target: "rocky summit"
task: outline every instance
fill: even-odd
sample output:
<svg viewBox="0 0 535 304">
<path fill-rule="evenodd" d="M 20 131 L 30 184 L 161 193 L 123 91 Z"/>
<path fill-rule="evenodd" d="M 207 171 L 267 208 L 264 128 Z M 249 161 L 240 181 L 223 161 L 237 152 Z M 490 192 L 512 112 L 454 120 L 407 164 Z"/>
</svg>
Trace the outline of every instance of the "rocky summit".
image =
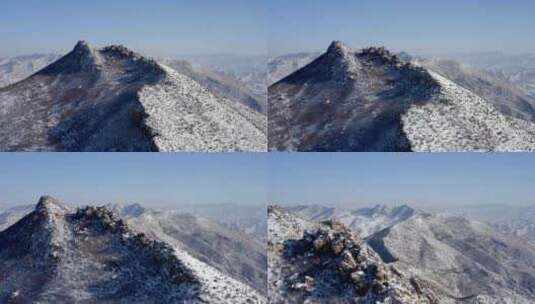
<svg viewBox="0 0 535 304">
<path fill-rule="evenodd" d="M 531 117 L 532 106 L 519 96 L 510 106 L 504 101 L 497 101 L 494 93 L 486 93 L 488 88 L 463 87 L 439 73 L 390 52 L 382 47 L 372 47 L 359 50 L 354 50 L 340 42 L 333 42 L 324 53 L 311 62 L 270 86 L 268 90 L 269 102 L 269 149 L 279 151 L 497 151 L 535 151 L 535 124 L 522 118 Z"/>
<path fill-rule="evenodd" d="M 266 303 L 265 298 L 244 284 L 228 277 L 182 250 L 156 238 L 132 230 L 127 223 L 106 207 L 86 207 L 73 209 L 50 197 L 42 197 L 33 211 L 5 230 L 0 233 L 0 303 L 208 303 Z"/>
<path fill-rule="evenodd" d="M 239 101 L 216 97 L 196 81 L 187 76 L 132 51 L 119 44 L 98 49 L 81 40 L 71 52 L 27 78 L 11 85 L 0 89 L 0 151 L 259 151 L 266 150 L 265 115 Z"/>
<path fill-rule="evenodd" d="M 304 219 L 298 219 L 280 207 L 270 207 L 269 216 L 271 225 L 269 246 L 270 262 L 269 295 L 274 303 L 417 303 L 439 303 L 435 295 L 422 289 L 418 280 L 405 275 L 398 270 L 383 263 L 377 254 L 356 235 L 342 223 L 335 221 L 329 221 L 297 227 Z M 298 231 L 288 232 L 282 230 L 296 228 Z"/>
<path fill-rule="evenodd" d="M 316 206 L 288 208 L 292 218 L 302 217 L 315 225 L 306 227 L 307 231 L 321 231 L 322 225 L 333 226 L 333 223 L 343 222 L 353 232 L 364 238 L 362 242 L 374 252 L 386 266 L 406 275 L 422 293 L 431 294 L 442 304 L 470 303 L 501 304 L 517 303 L 522 304 L 532 303 L 535 298 L 533 286 L 534 279 L 532 270 L 535 263 L 535 249 L 532 243 L 522 235 L 503 230 L 501 226 L 487 224 L 473 219 L 465 218 L 472 213 L 464 211 L 462 216 L 430 213 L 403 205 L 392 207 L 377 205 L 371 208 L 350 209 Z M 315 245 L 322 245 L 329 234 L 321 233 L 314 233 L 313 237 L 301 238 L 311 240 L 319 239 Z M 339 241 L 332 243 L 335 247 L 333 253 L 340 252 Z M 521 208 L 522 215 L 529 215 L 529 209 Z M 514 220 L 501 219 L 499 222 L 518 223 Z M 505 207 L 500 213 L 506 215 L 510 207 Z M 283 230 L 294 230 L 289 226 Z M 292 239 L 299 238 L 294 235 Z"/>
</svg>

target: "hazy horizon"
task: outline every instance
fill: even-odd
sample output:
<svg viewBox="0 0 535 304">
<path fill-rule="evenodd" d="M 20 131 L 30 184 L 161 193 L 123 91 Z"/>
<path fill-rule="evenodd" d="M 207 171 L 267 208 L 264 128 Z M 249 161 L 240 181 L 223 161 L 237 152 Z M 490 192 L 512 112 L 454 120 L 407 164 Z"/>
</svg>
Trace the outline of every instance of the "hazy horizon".
<svg viewBox="0 0 535 304">
<path fill-rule="evenodd" d="M 137 203 L 150 208 L 179 208 L 180 206 L 233 204 L 250 205 L 266 205 L 266 167 L 264 155 L 234 153 L 230 154 L 166 153 L 0 153 L 0 165 L 4 173 L 0 177 L 0 207 L 35 204 L 41 195 L 50 195 L 69 205 L 100 205 L 108 203 L 132 204 Z"/>
<path fill-rule="evenodd" d="M 535 179 L 535 156 L 528 153 L 483 154 L 479 153 L 454 153 L 450 154 L 438 153 L 300 153 L 299 155 L 285 154 L 274 154 L 269 156 L 269 203 L 284 205 L 305 205 L 356 206 L 369 207 L 379 204 L 395 205 L 404 204 L 419 208 L 432 208 L 492 205 L 526 206 L 535 205 L 535 189 L 532 184 Z"/>
<path fill-rule="evenodd" d="M 241 0 L 217 1 L 213 0 L 199 1 L 189 1 L 185 0 L 171 1 L 159 0 L 151 1 L 145 0 L 132 2 L 124 0 L 110 2 L 101 0 L 86 2 L 59 0 L 44 1 L 33 0 L 3 1 L 0 12 L 0 39 L 3 44 L 0 50 L 0 57 L 13 57 L 19 55 L 56 53 L 61 54 L 72 49 L 78 40 L 85 40 L 96 46 L 105 46 L 113 44 L 122 44 L 132 49 L 151 57 L 170 57 L 187 54 L 216 54 L 225 53 L 245 55 L 265 54 L 267 46 L 266 41 L 265 9 L 263 3 Z"/>
</svg>

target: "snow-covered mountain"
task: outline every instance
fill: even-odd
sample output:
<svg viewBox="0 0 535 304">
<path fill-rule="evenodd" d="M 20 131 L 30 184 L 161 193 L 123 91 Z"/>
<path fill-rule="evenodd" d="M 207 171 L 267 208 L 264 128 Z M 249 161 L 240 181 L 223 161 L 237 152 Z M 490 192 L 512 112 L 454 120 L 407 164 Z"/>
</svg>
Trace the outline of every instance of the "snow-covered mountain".
<svg viewBox="0 0 535 304">
<path fill-rule="evenodd" d="M 311 62 L 315 59 L 320 56 L 320 53 L 297 53 L 293 54 L 287 54 L 268 59 L 268 85 L 271 85 L 284 78 Z"/>
<path fill-rule="evenodd" d="M 262 205 L 236 204 L 193 204 L 189 205 L 182 205 L 180 208 L 181 211 L 189 213 L 209 219 L 230 229 L 239 231 L 245 233 L 256 240 L 265 245 L 267 241 L 267 229 L 266 206 Z"/>
<path fill-rule="evenodd" d="M 531 303 L 535 298 L 534 277 L 535 257 L 535 245 L 516 236 L 502 233 L 491 225 L 457 216 L 441 214 L 437 215 L 415 210 L 407 206 L 392 208 L 384 208 L 380 206 L 360 209 L 352 213 L 358 213 L 357 219 L 350 228 L 357 231 L 363 226 L 373 233 L 364 235 L 366 242 L 381 258 L 383 262 L 394 267 L 406 275 L 419 278 L 423 289 L 428 290 L 438 297 L 440 303 Z M 304 207 L 287 209 L 310 218 L 312 214 L 319 214 L 316 218 L 321 222 L 328 220 L 347 219 L 347 211 L 334 208 L 323 207 L 327 212 L 318 212 L 320 206 L 313 206 L 314 213 L 308 212 Z M 386 216 L 396 214 L 410 214 L 410 216 Z M 388 222 L 387 218 L 397 218 L 401 220 Z M 390 212 L 402 208 L 407 211 Z"/>
<path fill-rule="evenodd" d="M 180 59 L 193 63 L 195 69 L 202 70 L 207 69 L 239 80 L 246 85 L 247 89 L 255 95 L 259 97 L 263 100 L 267 100 L 267 76 L 266 67 L 268 60 L 267 56 L 263 55 L 251 55 L 229 54 L 207 54 L 203 55 L 185 55 L 176 57 Z"/>
<path fill-rule="evenodd" d="M 27 55 L 8 58 L 0 58 L 0 88 L 17 82 L 33 74 L 46 66 L 59 59 L 60 55 L 50 54 L 34 54 L 32 55 Z"/>
<path fill-rule="evenodd" d="M 414 216 L 425 213 L 423 211 L 414 209 L 406 205 L 401 205 L 392 207 L 382 204 L 369 208 L 363 208 L 355 209 L 318 206 L 311 205 L 292 207 L 286 208 L 291 212 L 300 216 L 308 220 L 319 222 L 334 219 L 344 224 L 364 238 L 384 229 L 406 220 Z"/>
<path fill-rule="evenodd" d="M 406 61 L 382 48 L 369 48 L 355 51 L 339 42 L 333 42 L 326 52 L 309 64 L 271 86 L 269 90 L 269 150 L 321 151 L 535 151 L 535 124 L 509 116 L 496 109 L 493 104 L 474 93 L 437 73 Z"/>
<path fill-rule="evenodd" d="M 233 206 L 228 205 L 190 206 L 182 207 L 178 210 L 167 210 L 163 211 L 147 208 L 137 204 L 124 205 L 118 204 L 109 204 L 105 206 L 124 220 L 132 229 L 163 240 L 169 241 L 181 247 L 195 257 L 226 274 L 248 284 L 261 293 L 265 295 L 267 262 L 266 257 L 266 229 L 267 222 L 264 209 L 256 206 L 244 211 L 248 207 L 239 205 Z M 5 229 L 35 209 L 34 205 L 10 207 L 0 211 L 0 231 Z M 251 226 L 253 222 L 265 229 L 261 231 L 253 231 L 258 226 Z"/>
<path fill-rule="evenodd" d="M 162 211 L 144 208 L 139 205 L 109 205 L 108 208 L 118 214 L 133 229 L 147 235 L 164 241 L 176 247 L 180 247 L 194 257 L 220 271 L 226 275 L 232 277 L 253 287 L 261 294 L 266 294 L 266 278 L 267 260 L 265 248 L 265 244 L 238 230 L 228 228 L 208 219 L 179 210 L 168 210 Z"/>
<path fill-rule="evenodd" d="M 437 58 L 433 58 L 428 60 L 416 59 L 417 64 L 423 65 L 428 69 L 438 73 L 450 80 L 474 93 L 493 104 L 501 113 L 521 119 L 535 122 L 535 97 L 529 95 L 523 90 L 502 77 L 498 77 L 492 73 L 477 68 L 472 66 L 451 60 Z"/>
<path fill-rule="evenodd" d="M 42 197 L 34 210 L 10 227 L 0 233 L 0 303 L 61 303 L 65 302 L 90 303 L 104 302 L 111 303 L 266 303 L 266 298 L 247 285 L 226 275 L 194 257 L 180 246 L 160 240 L 134 230 L 125 222 L 105 207 L 85 207 L 74 210 L 49 197 Z"/>
<path fill-rule="evenodd" d="M 210 70 L 209 68 L 198 66 L 196 67 L 190 63 L 184 60 L 163 59 L 158 61 L 193 79 L 206 88 L 217 97 L 238 101 L 248 107 L 265 114 L 267 111 L 267 87 L 265 87 L 266 94 L 258 95 L 253 93 L 243 81 L 228 73 Z"/>
<path fill-rule="evenodd" d="M 268 212 L 269 241 L 268 246 L 268 290 L 270 301 L 274 303 L 398 303 L 414 304 L 440 303 L 432 292 L 423 290 L 419 278 L 407 276 L 392 266 L 384 264 L 375 252 L 355 234 L 341 223 L 334 221 L 319 223 L 309 222 L 276 206 L 270 206 Z"/>
<path fill-rule="evenodd" d="M 367 241 L 381 255 L 382 259 L 405 271 L 413 273 L 426 280 L 433 283 L 435 291 L 440 293 L 450 300 L 443 303 L 456 303 L 457 299 L 472 298 L 486 299 L 486 303 L 532 303 L 535 299 L 535 246 L 515 237 L 502 234 L 488 225 L 461 217 L 427 215 L 415 217 L 377 233 Z"/>
<path fill-rule="evenodd" d="M 265 131 L 266 118 L 263 114 L 236 101 L 217 97 L 191 78 L 133 52 L 122 46 L 111 46 L 100 49 L 93 48 L 85 42 L 79 42 L 70 53 L 26 79 L 0 90 L 0 150 L 9 151 L 265 151 L 267 143 Z"/>
<path fill-rule="evenodd" d="M 22 206 L 17 206 L 9 208 L 4 209 L 0 209 L 0 231 L 2 231 L 9 227 L 18 221 L 33 210 L 35 206 L 33 205 L 26 205 Z"/>
<path fill-rule="evenodd" d="M 532 97 L 535 97 L 535 54 L 507 54 L 499 52 L 485 52 L 481 53 L 449 54 L 443 54 L 442 57 L 445 57 L 477 67 L 500 78 L 512 83 L 523 90 Z"/>
<path fill-rule="evenodd" d="M 535 242 L 535 206 L 531 205 L 524 206 L 504 205 L 476 205 L 472 207 L 466 207 L 461 210 L 448 210 L 447 213 L 458 215 L 462 214 L 471 219 L 473 219 L 487 223 L 502 233 L 508 235 L 512 235 L 531 242 Z"/>
</svg>

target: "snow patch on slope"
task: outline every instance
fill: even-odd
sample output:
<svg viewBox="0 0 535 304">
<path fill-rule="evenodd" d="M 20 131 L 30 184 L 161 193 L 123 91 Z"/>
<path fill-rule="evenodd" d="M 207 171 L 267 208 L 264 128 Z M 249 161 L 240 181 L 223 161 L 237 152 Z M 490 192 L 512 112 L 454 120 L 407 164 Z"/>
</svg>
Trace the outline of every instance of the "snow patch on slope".
<svg viewBox="0 0 535 304">
<path fill-rule="evenodd" d="M 145 123 L 155 134 L 154 141 L 161 151 L 265 151 L 267 147 L 265 120 L 264 116 L 240 104 L 224 99 L 219 100 L 193 80 L 186 76 L 180 74 L 168 67 L 160 65 L 167 73 L 166 78 L 154 86 L 145 86 L 139 93 L 140 101 L 144 107 L 148 116 Z"/>
<path fill-rule="evenodd" d="M 440 83 L 441 90 L 435 102 L 427 103 L 423 105 L 412 105 L 402 118 L 404 131 L 410 141 L 413 151 L 425 152 L 472 151 L 535 151 L 535 124 L 509 117 L 499 112 L 489 103 L 468 90 L 461 87 L 449 80 L 434 72 L 429 71 L 430 75 Z"/>
<path fill-rule="evenodd" d="M 200 298 L 208 303 L 237 303 L 267 303 L 267 300 L 252 288 L 234 279 L 224 275 L 212 267 L 194 258 L 189 254 L 183 250 L 175 249 L 175 252 L 180 261 L 188 268 L 192 271 L 195 276 L 201 283 L 200 290 Z"/>
</svg>

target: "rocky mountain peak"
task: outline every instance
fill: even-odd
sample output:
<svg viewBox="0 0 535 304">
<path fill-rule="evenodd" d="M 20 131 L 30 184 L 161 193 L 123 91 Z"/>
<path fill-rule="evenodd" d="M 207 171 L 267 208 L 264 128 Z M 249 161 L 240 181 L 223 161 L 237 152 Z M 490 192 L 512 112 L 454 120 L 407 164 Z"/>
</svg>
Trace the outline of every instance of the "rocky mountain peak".
<svg viewBox="0 0 535 304">
<path fill-rule="evenodd" d="M 54 215 L 61 215 L 65 214 L 68 210 L 68 208 L 62 203 L 58 200 L 50 196 L 45 195 L 40 198 L 35 208 L 35 212 L 39 214 Z"/>
<path fill-rule="evenodd" d="M 100 59 L 97 51 L 93 48 L 85 41 L 78 41 L 73 50 L 55 62 L 51 64 L 36 74 L 46 75 L 65 74 L 77 73 L 81 72 L 94 74 L 101 70 Z"/>
<path fill-rule="evenodd" d="M 87 53 L 85 54 L 91 53 L 93 49 L 88 42 L 84 40 L 79 40 L 81 41 L 78 41 L 73 50 L 73 52 L 80 53 L 80 54 Z"/>
<path fill-rule="evenodd" d="M 72 219 L 77 222 L 80 227 L 89 227 L 98 228 L 101 230 L 108 230 L 112 232 L 129 233 L 129 232 L 124 221 L 118 218 L 112 211 L 105 207 L 86 206 L 86 207 L 77 209 L 75 214 L 72 215 Z"/>
<path fill-rule="evenodd" d="M 138 53 L 137 53 L 122 45 L 110 45 L 99 50 L 99 53 L 105 56 L 111 57 L 116 60 L 124 60 L 136 63 L 141 67 L 147 70 L 146 72 L 151 72 L 150 70 L 157 72 L 163 73 L 163 70 L 155 60 L 145 57 Z"/>
<path fill-rule="evenodd" d="M 383 204 L 377 204 L 377 205 L 369 209 L 362 209 L 363 211 L 367 210 L 370 216 L 371 215 L 396 216 L 405 214 L 408 215 L 415 213 L 416 210 L 411 207 L 408 205 L 404 204 L 400 205 L 390 206 Z"/>
<path fill-rule="evenodd" d="M 107 54 L 122 58 L 141 58 L 142 56 L 138 54 L 126 47 L 122 45 L 111 45 L 101 49 L 101 52 Z"/>
<path fill-rule="evenodd" d="M 358 54 L 359 57 L 379 61 L 384 64 L 402 64 L 402 63 L 398 56 L 394 54 L 384 47 L 369 47 L 361 50 Z"/>
<path fill-rule="evenodd" d="M 347 46 L 347 45 L 340 41 L 333 41 L 329 46 L 327 50 L 327 54 L 329 54 L 339 56 L 346 56 L 351 54 L 354 52 L 351 47 Z"/>
<path fill-rule="evenodd" d="M 351 303 L 438 303 L 434 294 L 416 288 L 403 273 L 383 263 L 374 251 L 363 242 L 362 238 L 341 222 L 334 220 L 321 221 L 318 226 L 306 228 L 300 238 L 282 240 L 280 262 L 275 260 L 271 262 L 280 263 L 280 274 L 276 273 L 280 280 L 277 284 L 281 298 L 286 299 L 280 303 L 308 302 Z M 273 246 L 271 250 L 273 251 L 279 247 Z"/>
</svg>

